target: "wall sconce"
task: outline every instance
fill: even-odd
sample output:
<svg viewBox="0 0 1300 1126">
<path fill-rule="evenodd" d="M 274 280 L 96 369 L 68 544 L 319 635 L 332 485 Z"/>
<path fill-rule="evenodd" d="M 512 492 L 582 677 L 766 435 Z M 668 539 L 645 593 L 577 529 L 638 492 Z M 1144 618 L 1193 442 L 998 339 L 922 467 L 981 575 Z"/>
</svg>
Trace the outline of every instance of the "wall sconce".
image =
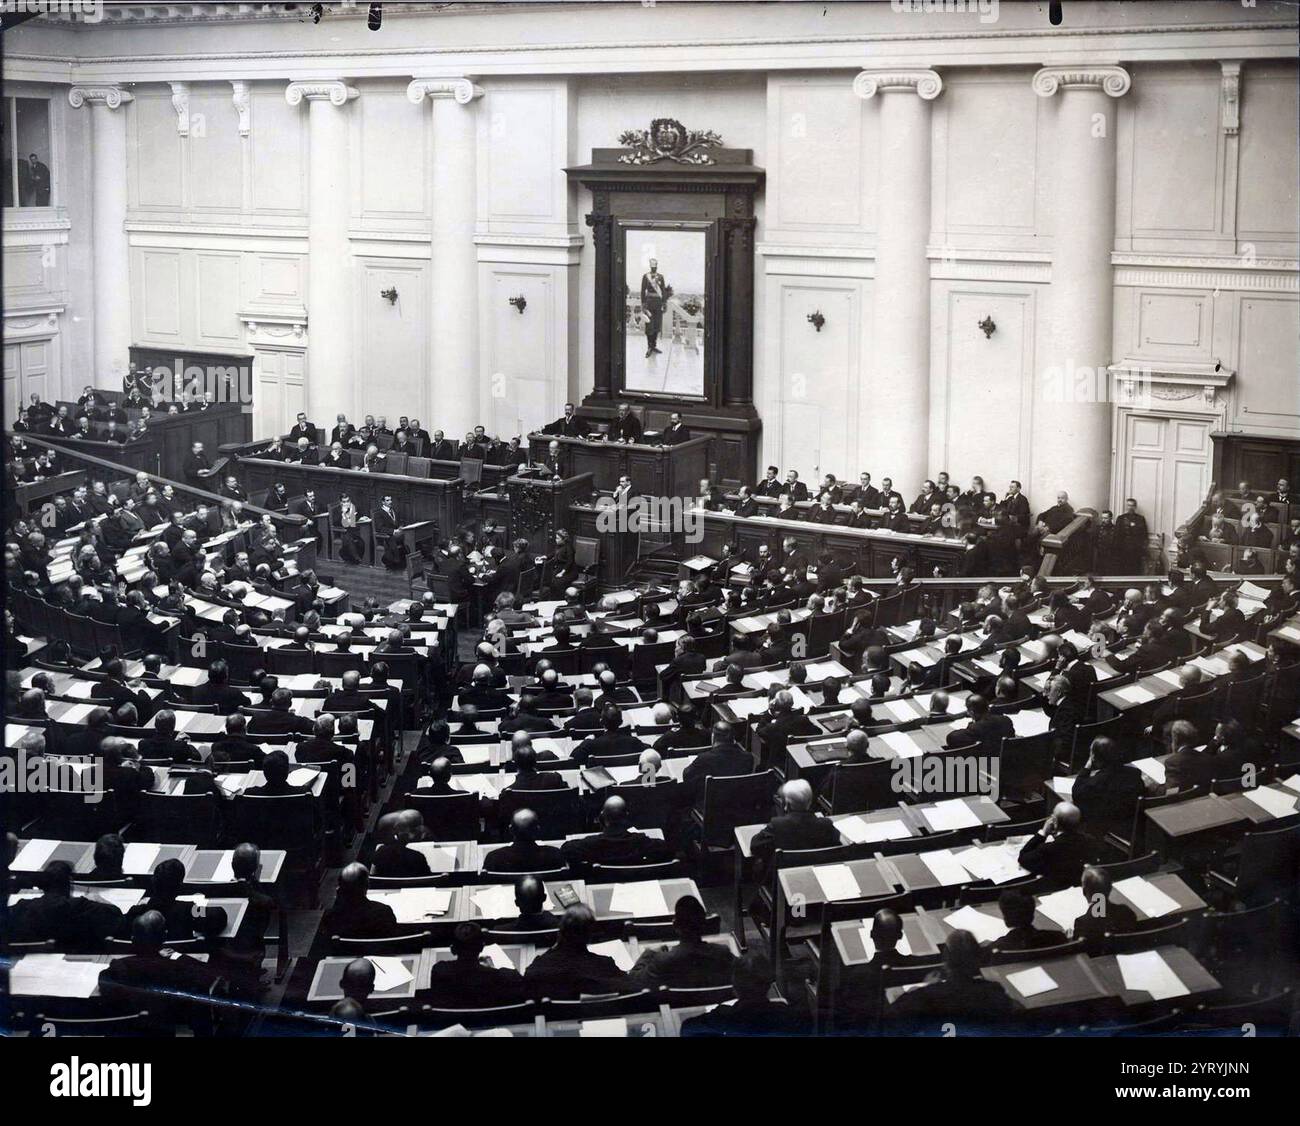
<svg viewBox="0 0 1300 1126">
<path fill-rule="evenodd" d="M 515 308 L 521 315 L 524 313 L 527 303 L 525 296 L 521 295 L 508 299 L 508 303 Z"/>
<path fill-rule="evenodd" d="M 398 292 L 394 286 L 387 289 L 381 290 L 380 297 L 389 301 L 390 305 L 395 304 L 398 298 Z"/>
<path fill-rule="evenodd" d="M 821 331 L 826 319 L 819 309 L 806 316 L 807 321 L 812 324 L 817 332 Z"/>
<path fill-rule="evenodd" d="M 996 330 L 997 326 L 990 315 L 986 315 L 984 319 L 978 323 L 978 327 L 984 332 L 986 339 L 991 337 Z"/>
</svg>

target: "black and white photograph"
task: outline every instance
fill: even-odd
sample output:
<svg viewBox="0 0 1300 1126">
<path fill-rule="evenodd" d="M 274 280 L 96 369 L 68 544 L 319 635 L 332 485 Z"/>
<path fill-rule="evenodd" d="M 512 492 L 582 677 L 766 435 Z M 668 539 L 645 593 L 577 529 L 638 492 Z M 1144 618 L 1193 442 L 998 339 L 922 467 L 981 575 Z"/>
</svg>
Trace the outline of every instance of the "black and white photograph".
<svg viewBox="0 0 1300 1126">
<path fill-rule="evenodd" d="M 649 1068 L 660 1096 L 754 1097 L 770 1116 L 858 1079 L 861 1050 L 879 1094 L 902 1091 L 934 1113 L 971 1113 L 979 1091 L 1015 1091 L 1033 1105 L 1229 1107 L 1291 1092 L 1284 1043 L 1300 1035 L 1300 11 L 1292 0 L 498 0 L 321 3 L 2 0 L 4 748 L 0 756 L 0 1061 L 13 1108 L 67 1098 L 182 1113 L 255 1072 L 263 1110 L 327 1113 L 351 1076 L 395 1109 L 460 1077 L 496 1111 L 496 1080 L 520 1042 L 587 1038 L 580 1060 L 531 1046 L 522 1073 L 623 1108 Z"/>
</svg>

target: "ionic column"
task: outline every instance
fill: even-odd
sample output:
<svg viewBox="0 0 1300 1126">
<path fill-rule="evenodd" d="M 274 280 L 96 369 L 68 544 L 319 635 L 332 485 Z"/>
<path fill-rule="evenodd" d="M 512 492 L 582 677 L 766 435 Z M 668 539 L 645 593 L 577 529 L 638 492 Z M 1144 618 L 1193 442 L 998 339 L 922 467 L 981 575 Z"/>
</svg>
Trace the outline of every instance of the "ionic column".
<svg viewBox="0 0 1300 1126">
<path fill-rule="evenodd" d="M 930 104 L 942 92 L 942 80 L 934 70 L 921 70 L 864 70 L 854 79 L 853 90 L 860 98 L 880 98 L 880 144 L 877 237 L 874 284 L 873 373 L 861 413 L 860 463 L 879 477 L 888 475 L 905 496 L 917 491 L 928 473 L 930 313 L 930 284 L 927 248 L 930 231 L 931 119 Z"/>
<path fill-rule="evenodd" d="M 127 168 L 125 104 L 133 100 L 132 94 L 117 85 L 71 87 L 68 96 L 71 107 L 90 106 L 91 119 L 92 230 L 93 248 L 93 325 L 94 371 L 96 384 L 119 387 L 127 369 L 132 334 L 128 237 L 125 228 L 127 209 Z"/>
<path fill-rule="evenodd" d="M 350 246 L 348 232 L 350 211 L 349 140 L 347 105 L 359 92 L 341 80 L 290 82 L 285 94 L 288 105 L 298 106 L 305 98 L 309 105 L 309 208 L 308 317 L 310 330 L 305 408 L 310 419 L 321 425 L 341 412 L 353 413 L 359 406 L 354 382 L 355 362 L 352 345 L 353 311 L 350 300 Z"/>
<path fill-rule="evenodd" d="M 468 78 L 416 78 L 407 86 L 408 99 L 417 105 L 427 98 L 432 102 L 431 198 L 432 202 L 431 333 L 433 421 L 450 436 L 460 437 L 481 420 L 478 324 L 478 264 L 474 239 L 477 217 L 477 121 L 473 104 L 484 92 Z"/>
<path fill-rule="evenodd" d="M 1108 505 L 1111 462 L 1110 406 L 1108 402 L 1108 366 L 1112 357 L 1113 270 L 1110 262 L 1114 243 L 1116 186 L 1115 100 L 1127 92 L 1132 84 L 1128 72 L 1117 66 L 1048 66 L 1036 72 L 1031 83 L 1038 96 L 1060 98 L 1054 133 L 1057 207 L 1053 235 L 1053 263 L 1040 351 L 1045 365 L 1036 384 L 1030 500 L 1042 509 L 1060 488 L 1068 490 L 1073 504 L 1102 508 Z"/>
</svg>

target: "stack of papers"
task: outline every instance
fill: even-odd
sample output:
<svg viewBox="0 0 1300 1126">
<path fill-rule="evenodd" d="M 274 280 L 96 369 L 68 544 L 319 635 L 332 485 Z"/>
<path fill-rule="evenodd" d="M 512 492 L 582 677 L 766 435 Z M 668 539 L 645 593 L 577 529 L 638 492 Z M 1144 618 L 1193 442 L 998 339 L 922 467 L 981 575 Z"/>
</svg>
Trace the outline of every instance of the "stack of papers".
<svg viewBox="0 0 1300 1126">
<path fill-rule="evenodd" d="M 1038 910 L 1068 935 L 1072 933 L 1075 921 L 1087 912 L 1089 906 L 1087 899 L 1079 886 L 1040 896 L 1037 903 Z"/>
<path fill-rule="evenodd" d="M 990 881 L 999 884 L 1029 875 L 1018 863 L 1019 848 L 1002 843 L 979 848 L 969 848 L 955 854 L 958 860 L 974 879 Z"/>
<path fill-rule="evenodd" d="M 610 910 L 615 913 L 628 914 L 638 918 L 661 917 L 671 914 L 661 886 L 656 880 L 616 884 L 611 891 Z"/>
<path fill-rule="evenodd" d="M 1295 812 L 1297 805 L 1297 797 L 1281 789 L 1265 786 L 1243 790 L 1243 796 L 1257 806 L 1275 818 L 1286 817 Z"/>
<path fill-rule="evenodd" d="M 1163 762 L 1151 757 L 1147 757 L 1137 760 L 1133 760 L 1130 765 L 1134 766 L 1142 773 L 1160 785 L 1164 785 L 1166 781 L 1165 766 Z"/>
<path fill-rule="evenodd" d="M 446 915 L 451 908 L 452 891 L 448 889 L 426 888 L 402 888 L 394 890 L 372 890 L 369 897 L 384 902 L 394 911 L 398 924 L 427 924 L 430 920 Z"/>
<path fill-rule="evenodd" d="M 623 940 L 615 939 L 599 943 L 589 944 L 588 949 L 591 953 L 612 958 L 620 970 L 626 972 L 632 969 L 634 961 L 627 945 Z"/>
<path fill-rule="evenodd" d="M 951 886 L 968 882 L 969 876 L 967 870 L 949 848 L 924 852 L 919 854 L 921 860 L 941 886 Z"/>
<path fill-rule="evenodd" d="M 1029 969 L 1006 975 L 1006 981 L 1022 996 L 1028 998 L 1046 992 L 1057 989 L 1058 985 L 1042 967 L 1036 966 Z"/>
<path fill-rule="evenodd" d="M 1159 918 L 1179 910 L 1178 902 L 1153 884 L 1140 876 L 1115 881 L 1112 889 L 1121 894 L 1140 911 L 1149 918 Z"/>
<path fill-rule="evenodd" d="M 100 960 L 87 958 L 74 959 L 58 954 L 27 954 L 16 960 L 10 971 L 10 992 L 15 995 L 72 998 L 89 998 L 95 993 L 100 975 L 106 964 Z"/>
<path fill-rule="evenodd" d="M 381 993 L 402 987 L 413 980 L 414 976 L 401 957 L 381 956 L 369 956 L 367 959 L 375 969 L 375 992 Z"/>
<path fill-rule="evenodd" d="M 963 799 L 956 798 L 938 802 L 928 807 L 922 807 L 920 811 L 933 831 L 938 832 L 966 828 L 978 827 L 982 822 Z"/>
<path fill-rule="evenodd" d="M 1009 929 L 1000 919 L 980 911 L 973 906 L 967 905 L 945 916 L 943 921 L 953 929 L 969 931 L 981 944 L 995 942 L 1005 936 Z"/>
</svg>

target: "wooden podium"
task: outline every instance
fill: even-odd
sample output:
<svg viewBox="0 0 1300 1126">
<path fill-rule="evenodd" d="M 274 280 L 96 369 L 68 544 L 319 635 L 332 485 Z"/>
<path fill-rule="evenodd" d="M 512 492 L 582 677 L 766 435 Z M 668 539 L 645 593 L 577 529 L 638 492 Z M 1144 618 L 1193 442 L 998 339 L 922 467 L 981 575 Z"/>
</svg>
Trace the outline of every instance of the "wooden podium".
<svg viewBox="0 0 1300 1126">
<path fill-rule="evenodd" d="M 552 540 L 556 530 L 570 527 L 569 508 L 573 504 L 589 500 L 595 487 L 592 474 L 587 472 L 558 479 L 538 474 L 521 474 L 508 478 L 503 485 L 509 501 L 509 534 L 511 539 L 522 536 L 529 540 L 531 550 L 537 554 L 549 554 L 552 548 Z"/>
<path fill-rule="evenodd" d="M 619 477 L 625 474 L 630 477 L 635 493 L 646 496 L 691 497 L 698 495 L 699 482 L 709 476 L 708 458 L 711 439 L 706 436 L 696 437 L 674 446 L 666 446 L 575 438 L 556 437 L 540 433 L 529 434 L 531 458 L 539 462 L 545 459 L 549 443 L 554 440 L 560 444 L 562 463 L 568 477 L 584 474 L 591 474 L 594 490 L 611 492 L 617 487 Z"/>
</svg>

